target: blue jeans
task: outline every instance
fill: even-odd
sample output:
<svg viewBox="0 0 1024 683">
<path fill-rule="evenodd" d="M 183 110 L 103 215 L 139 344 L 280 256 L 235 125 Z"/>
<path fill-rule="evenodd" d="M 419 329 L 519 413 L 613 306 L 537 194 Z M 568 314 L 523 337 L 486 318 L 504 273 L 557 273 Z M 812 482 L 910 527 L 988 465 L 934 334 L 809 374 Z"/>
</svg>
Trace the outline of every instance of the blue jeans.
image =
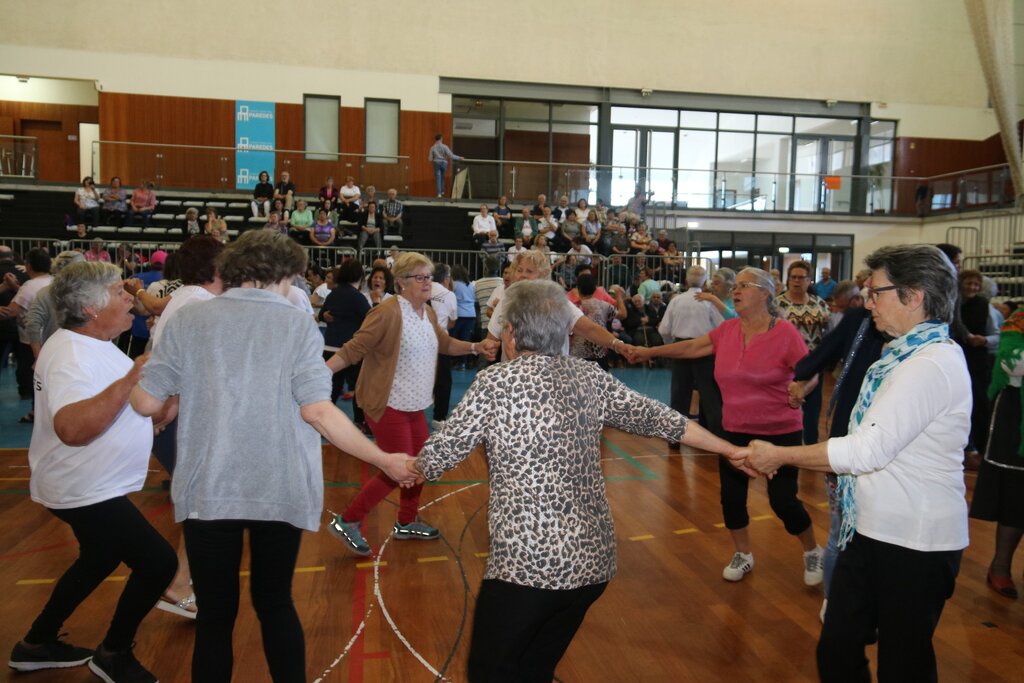
<svg viewBox="0 0 1024 683">
<path fill-rule="evenodd" d="M 433 161 L 435 179 L 436 191 L 437 196 L 444 196 L 445 180 L 445 176 L 447 171 L 448 163 L 445 159 L 442 161 Z"/>
<path fill-rule="evenodd" d="M 803 406 L 803 444 L 813 444 L 818 442 L 819 438 L 819 421 L 821 413 L 822 403 L 822 388 L 823 378 L 820 378 L 819 383 L 811 393 L 806 396 Z"/>
</svg>

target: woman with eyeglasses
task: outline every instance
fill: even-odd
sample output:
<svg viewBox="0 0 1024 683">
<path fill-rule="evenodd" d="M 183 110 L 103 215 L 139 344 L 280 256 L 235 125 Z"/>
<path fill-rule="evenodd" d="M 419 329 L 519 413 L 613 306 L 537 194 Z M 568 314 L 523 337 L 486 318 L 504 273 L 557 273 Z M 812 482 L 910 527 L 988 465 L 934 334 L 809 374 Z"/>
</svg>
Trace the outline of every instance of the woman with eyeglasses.
<svg viewBox="0 0 1024 683">
<path fill-rule="evenodd" d="M 755 438 L 783 446 L 799 446 L 802 442 L 802 411 L 790 405 L 788 388 L 793 379 L 795 364 L 808 353 L 806 344 L 794 326 L 782 318 L 774 302 L 775 286 L 770 273 L 748 266 L 737 275 L 733 303 L 738 317 L 725 321 L 705 336 L 662 346 L 636 349 L 632 362 L 658 357 L 698 358 L 715 354 L 714 377 L 722 393 L 723 438 L 735 445 L 745 446 Z M 810 517 L 798 497 L 797 468 L 783 466 L 768 483 L 769 502 L 773 511 L 783 522 L 788 533 L 799 538 L 803 551 L 803 578 L 806 585 L 813 586 L 823 581 L 823 549 L 817 545 Z M 749 478 L 724 459 L 719 458 L 719 473 L 724 521 L 732 536 L 736 552 L 722 572 L 726 581 L 740 581 L 753 569 L 754 562 L 748 529 L 747 494 Z"/>
<path fill-rule="evenodd" d="M 952 596 L 964 548 L 968 545 L 968 515 L 962 462 L 971 424 L 971 382 L 963 352 L 948 334 L 957 299 L 957 278 L 951 261 L 930 244 L 884 247 L 865 259 L 871 272 L 864 300 L 878 330 L 890 338 L 880 358 L 868 369 L 850 418 L 848 435 L 791 449 L 756 440 L 747 448 L 747 464 L 768 475 L 787 466 L 836 473 L 842 518 L 838 556 L 831 580 L 828 607 L 817 648 L 818 671 L 821 681 L 868 681 L 872 678 L 865 652 L 866 636 L 877 632 L 877 681 L 934 681 L 938 679 L 932 638 L 947 599 Z"/>
<path fill-rule="evenodd" d="M 472 343 L 454 338 L 438 325 L 436 315 L 430 305 L 434 265 L 427 257 L 415 252 L 404 252 L 396 258 L 392 269 L 398 294 L 373 307 L 358 330 L 326 363 L 333 373 L 362 361 L 362 366 L 356 386 L 356 398 L 378 445 L 383 449 L 417 455 L 427 438 L 428 432 L 424 411 L 432 402 L 438 352 L 454 357 L 482 353 L 492 360 L 499 344 L 494 341 Z M 399 484 L 381 471 L 363 486 L 348 507 L 329 524 L 329 531 L 357 555 L 368 556 L 372 551 L 360 528 L 366 515 Z M 393 529 L 394 540 L 430 540 L 439 537 L 438 530 L 417 518 L 421 484 L 401 491 L 398 520 Z"/>
</svg>

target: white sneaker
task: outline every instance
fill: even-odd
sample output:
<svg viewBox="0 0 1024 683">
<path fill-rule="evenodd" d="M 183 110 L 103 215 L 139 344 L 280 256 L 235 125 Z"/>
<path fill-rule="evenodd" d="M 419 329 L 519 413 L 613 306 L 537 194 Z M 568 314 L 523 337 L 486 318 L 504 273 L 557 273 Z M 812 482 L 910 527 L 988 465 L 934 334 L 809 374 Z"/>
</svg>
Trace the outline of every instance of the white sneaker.
<svg viewBox="0 0 1024 683">
<path fill-rule="evenodd" d="M 436 431 L 441 429 L 444 426 L 445 422 L 444 420 L 438 420 L 435 419 L 431 421 L 432 428 Z"/>
<path fill-rule="evenodd" d="M 827 608 L 828 600 L 824 599 L 819 613 L 819 617 L 822 624 L 824 623 L 825 616 Z"/>
<path fill-rule="evenodd" d="M 804 552 L 803 556 L 804 564 L 804 581 L 807 586 L 815 586 L 821 584 L 823 581 L 824 566 L 823 561 L 823 550 L 820 546 L 816 546 L 814 550 L 810 551 Z"/>
<path fill-rule="evenodd" d="M 746 574 L 750 572 L 754 565 L 753 554 L 747 553 L 736 552 L 728 566 L 723 569 L 723 579 L 734 582 L 742 580 Z"/>
</svg>

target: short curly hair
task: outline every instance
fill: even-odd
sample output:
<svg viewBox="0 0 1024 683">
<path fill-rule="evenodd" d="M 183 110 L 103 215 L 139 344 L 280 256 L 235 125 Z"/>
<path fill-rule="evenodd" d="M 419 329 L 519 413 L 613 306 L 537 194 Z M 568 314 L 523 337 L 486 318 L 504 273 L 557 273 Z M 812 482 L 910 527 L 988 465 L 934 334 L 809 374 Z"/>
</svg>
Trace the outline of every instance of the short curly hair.
<svg viewBox="0 0 1024 683">
<path fill-rule="evenodd" d="M 308 259 L 305 251 L 291 238 L 277 231 L 267 230 L 251 230 L 242 234 L 239 239 L 231 243 L 219 254 L 216 264 L 225 287 L 237 287 L 248 281 L 262 287 L 274 284 L 287 278 L 304 275 Z"/>
</svg>

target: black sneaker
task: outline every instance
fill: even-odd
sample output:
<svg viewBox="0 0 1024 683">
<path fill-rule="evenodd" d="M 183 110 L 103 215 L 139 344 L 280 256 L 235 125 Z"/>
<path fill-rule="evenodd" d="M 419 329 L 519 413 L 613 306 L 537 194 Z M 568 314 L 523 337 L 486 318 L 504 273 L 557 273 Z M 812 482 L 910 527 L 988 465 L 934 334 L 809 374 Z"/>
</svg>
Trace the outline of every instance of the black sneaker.
<svg viewBox="0 0 1024 683">
<path fill-rule="evenodd" d="M 93 651 L 86 648 L 78 647 L 58 640 L 49 643 L 34 645 L 28 644 L 23 641 L 16 644 L 12 651 L 9 663 L 9 667 L 18 671 L 33 671 L 54 668 L 66 668 L 84 665 L 93 655 Z"/>
<path fill-rule="evenodd" d="M 107 683 L 158 683 L 158 679 L 136 660 L 131 649 L 121 652 L 110 652 L 101 647 L 96 650 L 88 664 L 89 668 L 94 674 Z"/>
</svg>

